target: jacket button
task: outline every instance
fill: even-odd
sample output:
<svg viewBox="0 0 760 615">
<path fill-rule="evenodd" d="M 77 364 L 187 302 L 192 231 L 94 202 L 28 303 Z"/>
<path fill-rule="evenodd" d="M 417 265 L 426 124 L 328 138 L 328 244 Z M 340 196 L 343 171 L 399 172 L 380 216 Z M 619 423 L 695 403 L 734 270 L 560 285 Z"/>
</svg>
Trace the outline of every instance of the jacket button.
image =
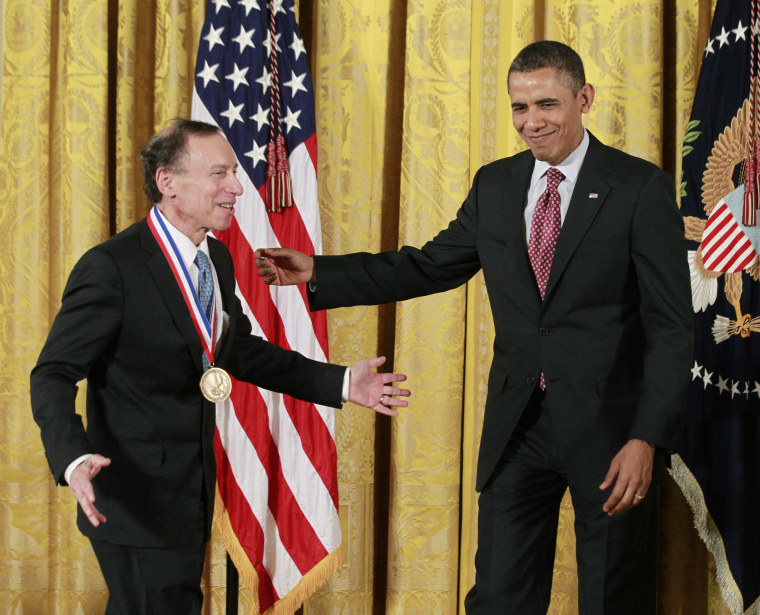
<svg viewBox="0 0 760 615">
<path fill-rule="evenodd" d="M 535 378 L 535 377 L 530 376 L 525 378 L 525 382 L 528 384 L 534 384 L 536 379 Z"/>
<path fill-rule="evenodd" d="M 547 328 L 543 328 L 543 327 L 538 329 L 538 332 L 540 336 L 546 336 L 548 335 L 550 330 Z"/>
</svg>

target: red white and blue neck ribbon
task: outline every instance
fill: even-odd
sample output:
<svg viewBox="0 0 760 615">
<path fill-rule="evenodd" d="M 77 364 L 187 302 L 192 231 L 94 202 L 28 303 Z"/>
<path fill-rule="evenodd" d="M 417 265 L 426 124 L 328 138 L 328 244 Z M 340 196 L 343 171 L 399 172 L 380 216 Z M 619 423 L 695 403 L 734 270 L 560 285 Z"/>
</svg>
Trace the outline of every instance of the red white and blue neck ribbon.
<svg viewBox="0 0 760 615">
<path fill-rule="evenodd" d="M 170 266 L 189 311 L 194 325 L 199 336 L 205 353 L 210 365 L 214 366 L 215 334 L 217 317 L 216 306 L 216 300 L 213 301 L 212 314 L 212 323 L 209 322 L 201 306 L 196 289 L 179 251 L 166 226 L 167 222 L 155 204 L 147 218 L 149 227 Z"/>
</svg>

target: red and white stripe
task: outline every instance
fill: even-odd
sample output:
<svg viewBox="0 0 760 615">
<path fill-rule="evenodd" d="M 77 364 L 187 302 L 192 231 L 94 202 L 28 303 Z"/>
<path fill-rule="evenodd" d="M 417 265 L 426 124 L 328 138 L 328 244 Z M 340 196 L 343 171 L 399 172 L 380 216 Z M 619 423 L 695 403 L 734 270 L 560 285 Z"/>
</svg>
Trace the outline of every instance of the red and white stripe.
<svg viewBox="0 0 760 615">
<path fill-rule="evenodd" d="M 258 607 L 262 613 L 287 595 L 317 566 L 340 547 L 341 535 L 338 512 L 337 458 L 333 410 L 235 381 L 230 399 L 217 406 L 217 428 L 215 439 L 218 487 L 231 527 L 257 578 Z M 258 192 L 244 171 L 237 173 L 245 193 L 237 200 L 234 222 L 228 230 L 214 234 L 229 247 L 236 267 L 237 294 L 252 325 L 253 334 L 317 360 L 328 361 L 327 326 L 324 312 L 310 313 L 303 287 L 267 287 L 256 273 L 254 250 L 258 247 L 288 246 L 312 255 L 322 252 L 316 178 L 316 140 L 313 136 L 290 154 L 294 207 L 282 213 L 268 213 L 263 202 L 265 186 Z M 193 119 L 216 123 L 194 91 Z M 241 569 L 241 578 L 246 579 L 246 571 Z"/>
<path fill-rule="evenodd" d="M 721 200 L 709 216 L 703 233 L 701 246 L 704 266 L 710 271 L 727 273 L 742 271 L 753 263 L 757 255 L 752 243 L 742 229 L 725 201 Z"/>
</svg>

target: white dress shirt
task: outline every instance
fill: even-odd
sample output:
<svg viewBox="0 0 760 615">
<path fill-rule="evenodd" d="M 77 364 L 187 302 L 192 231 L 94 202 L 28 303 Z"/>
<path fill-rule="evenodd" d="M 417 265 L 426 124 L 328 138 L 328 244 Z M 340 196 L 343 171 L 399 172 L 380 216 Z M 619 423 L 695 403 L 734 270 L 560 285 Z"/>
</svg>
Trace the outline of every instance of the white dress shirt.
<svg viewBox="0 0 760 615">
<path fill-rule="evenodd" d="M 584 135 L 578 147 L 560 163 L 554 167 L 563 173 L 564 178 L 559 185 L 561 224 L 564 222 L 581 167 L 588 149 L 590 140 L 588 133 L 584 128 Z M 547 162 L 536 160 L 527 196 L 526 206 L 524 212 L 526 242 L 529 242 L 530 229 L 533 215 L 538 200 L 546 189 L 547 180 L 546 173 L 551 166 Z"/>
</svg>

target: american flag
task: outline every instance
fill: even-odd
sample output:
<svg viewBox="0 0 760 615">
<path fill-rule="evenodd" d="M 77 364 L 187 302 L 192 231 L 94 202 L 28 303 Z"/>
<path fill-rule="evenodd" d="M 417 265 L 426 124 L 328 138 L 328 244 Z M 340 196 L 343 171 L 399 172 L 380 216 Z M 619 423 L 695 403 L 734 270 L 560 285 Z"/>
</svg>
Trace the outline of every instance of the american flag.
<svg viewBox="0 0 760 615">
<path fill-rule="evenodd" d="M 256 335 L 315 359 L 328 360 L 325 312 L 310 314 L 303 287 L 270 288 L 256 275 L 254 248 L 283 245 L 314 255 L 322 251 L 316 180 L 316 144 L 313 90 L 304 44 L 297 25 L 293 0 L 210 0 L 198 48 L 192 118 L 219 125 L 235 151 L 244 192 L 237 205 L 234 222 L 227 231 L 214 234 L 231 250 L 235 264 L 239 297 Z M 256 604 L 256 613 L 266 611 L 276 604 L 279 611 L 293 611 L 342 563 L 333 411 L 329 409 L 236 382 L 230 400 L 217 406 L 216 452 L 218 488 L 216 514 L 230 554 Z M 266 203 L 268 168 L 270 191 L 276 199 L 271 209 L 278 209 L 292 196 L 292 205 L 272 214 Z M 277 160 L 276 136 L 281 135 L 281 158 Z M 287 174 L 293 183 L 290 194 Z"/>
</svg>

